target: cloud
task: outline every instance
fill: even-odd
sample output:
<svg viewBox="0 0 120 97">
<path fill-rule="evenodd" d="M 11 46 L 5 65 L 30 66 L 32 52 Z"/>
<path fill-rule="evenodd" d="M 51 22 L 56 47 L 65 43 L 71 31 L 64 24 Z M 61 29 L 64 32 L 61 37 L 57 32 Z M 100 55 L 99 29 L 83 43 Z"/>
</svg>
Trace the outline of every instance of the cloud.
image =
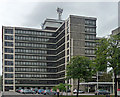
<svg viewBox="0 0 120 97">
<path fill-rule="evenodd" d="M 23 24 L 26 25 L 30 26 L 31 27 L 35 27 L 40 28 L 41 23 L 43 23 L 43 21 L 47 18 L 55 18 L 55 19 L 57 18 L 57 14 L 56 9 L 58 7 L 60 7 L 64 9 L 62 17 L 64 20 L 67 19 L 70 14 L 78 15 L 81 16 L 81 15 L 83 16 L 96 17 L 97 19 L 97 35 L 100 36 L 104 36 L 110 34 L 110 30 L 116 28 L 117 26 L 117 19 L 118 21 L 117 16 L 118 16 L 117 13 L 117 2 L 50 2 L 44 3 L 46 2 L 42 3 L 40 2 L 36 4 L 36 6 L 30 14 L 27 15 L 30 17 L 26 17 L 26 18 Z"/>
</svg>

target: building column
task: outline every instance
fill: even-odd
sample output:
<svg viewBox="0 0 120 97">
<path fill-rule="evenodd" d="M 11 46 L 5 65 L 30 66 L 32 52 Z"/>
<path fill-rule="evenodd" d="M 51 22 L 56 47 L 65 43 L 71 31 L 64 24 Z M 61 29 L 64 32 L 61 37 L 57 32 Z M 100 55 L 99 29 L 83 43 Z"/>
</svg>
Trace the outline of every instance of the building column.
<svg viewBox="0 0 120 97">
<path fill-rule="evenodd" d="M 90 87 L 88 85 L 88 94 L 89 92 Z"/>
<path fill-rule="evenodd" d="M 113 93 L 112 86 L 110 86 L 110 93 L 112 94 Z"/>
<path fill-rule="evenodd" d="M 15 28 L 13 28 L 13 90 L 15 93 Z"/>
</svg>

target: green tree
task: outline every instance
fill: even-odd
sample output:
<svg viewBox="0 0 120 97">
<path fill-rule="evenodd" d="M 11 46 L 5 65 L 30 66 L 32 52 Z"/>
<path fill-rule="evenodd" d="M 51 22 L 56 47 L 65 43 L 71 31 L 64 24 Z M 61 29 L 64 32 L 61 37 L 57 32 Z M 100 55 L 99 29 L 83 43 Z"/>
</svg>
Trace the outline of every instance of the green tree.
<svg viewBox="0 0 120 97">
<path fill-rule="evenodd" d="M 54 87 L 53 86 L 53 90 L 57 91 L 55 90 L 59 89 L 60 91 L 61 92 L 66 90 L 65 84 L 61 83 L 59 84 Z"/>
<path fill-rule="evenodd" d="M 115 35 L 113 36 L 113 35 L 108 38 L 104 38 L 100 40 L 99 41 L 99 45 L 97 46 L 96 53 L 96 61 L 95 59 L 96 66 L 98 71 L 106 71 L 107 67 L 113 68 L 112 69 L 112 70 L 114 74 L 115 84 L 114 88 L 115 86 L 115 97 L 117 97 L 117 75 L 119 74 L 120 66 L 120 55 L 119 51 L 120 53 L 120 47 L 119 49 L 120 43 L 119 45 L 120 41 L 120 35 Z"/>
<path fill-rule="evenodd" d="M 91 61 L 87 58 L 83 56 L 75 56 L 72 58 L 71 59 L 67 66 L 67 77 L 70 78 L 77 79 L 78 81 L 77 96 L 78 97 L 79 85 L 80 81 L 86 80 L 91 77 L 92 74 L 90 65 L 91 63 Z"/>
<path fill-rule="evenodd" d="M 112 74 L 111 73 L 107 73 L 105 71 L 102 75 L 101 77 L 100 75 L 99 81 L 102 82 L 111 82 L 112 80 Z"/>
<path fill-rule="evenodd" d="M 54 87 L 53 88 L 54 91 L 57 91 L 58 88 L 60 91 L 61 92 L 66 91 L 66 86 L 71 87 L 71 85 L 67 84 L 59 83 L 61 84 L 59 84 Z"/>
<path fill-rule="evenodd" d="M 107 68 L 107 64 L 106 66 L 107 62 L 107 51 L 104 49 L 107 49 L 108 45 L 109 45 L 106 38 L 102 38 L 101 40 L 97 41 L 98 45 L 97 44 L 95 55 L 96 53 L 96 57 L 93 63 L 95 64 L 92 64 L 96 66 L 93 67 L 95 67 L 94 71 L 95 69 L 95 72 L 100 71 L 106 72 Z"/>
</svg>

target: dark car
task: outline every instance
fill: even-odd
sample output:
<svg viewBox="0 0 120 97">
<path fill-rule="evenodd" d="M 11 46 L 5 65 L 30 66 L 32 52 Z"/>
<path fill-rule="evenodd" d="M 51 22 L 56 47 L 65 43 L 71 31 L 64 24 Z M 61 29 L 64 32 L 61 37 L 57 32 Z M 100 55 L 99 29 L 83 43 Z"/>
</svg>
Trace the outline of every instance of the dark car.
<svg viewBox="0 0 120 97">
<path fill-rule="evenodd" d="M 70 88 L 69 90 L 68 88 L 67 92 L 71 92 Z"/>
<path fill-rule="evenodd" d="M 97 90 L 95 91 L 95 95 L 110 95 L 110 92 L 106 90 L 104 90 L 100 89 L 102 90 Z"/>
<path fill-rule="evenodd" d="M 56 95 L 56 92 L 51 92 L 50 90 L 46 90 L 42 93 L 45 95 Z"/>
<path fill-rule="evenodd" d="M 22 93 L 25 94 L 35 94 L 36 92 L 29 89 L 24 89 Z"/>
</svg>

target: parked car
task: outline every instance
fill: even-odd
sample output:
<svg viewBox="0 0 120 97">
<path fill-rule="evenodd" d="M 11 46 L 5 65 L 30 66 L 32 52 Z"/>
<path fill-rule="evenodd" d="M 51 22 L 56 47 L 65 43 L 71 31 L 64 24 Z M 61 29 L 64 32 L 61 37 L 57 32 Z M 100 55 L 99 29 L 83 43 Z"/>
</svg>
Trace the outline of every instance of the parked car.
<svg viewBox="0 0 120 97">
<path fill-rule="evenodd" d="M 16 92 L 19 92 L 20 89 L 16 89 Z"/>
<path fill-rule="evenodd" d="M 44 90 L 45 89 L 39 89 L 38 92 L 38 94 L 43 94 Z"/>
<path fill-rule="evenodd" d="M 73 92 L 75 95 L 77 92 L 76 88 Z M 79 89 L 79 93 L 84 93 L 84 91 L 80 90 Z"/>
<path fill-rule="evenodd" d="M 36 92 L 29 89 L 24 89 L 22 93 L 25 94 L 35 94 Z"/>
<path fill-rule="evenodd" d="M 56 92 L 52 92 L 49 90 L 44 90 L 43 94 L 46 95 L 56 95 Z"/>
<path fill-rule="evenodd" d="M 101 90 L 96 90 L 95 93 L 95 95 L 110 95 L 110 92 L 106 90 L 100 89 Z"/>
<path fill-rule="evenodd" d="M 23 89 L 19 89 L 18 92 L 19 93 L 23 93 L 24 90 Z"/>
<path fill-rule="evenodd" d="M 36 92 L 34 93 L 38 93 L 38 89 L 36 88 L 32 90 Z"/>
</svg>

